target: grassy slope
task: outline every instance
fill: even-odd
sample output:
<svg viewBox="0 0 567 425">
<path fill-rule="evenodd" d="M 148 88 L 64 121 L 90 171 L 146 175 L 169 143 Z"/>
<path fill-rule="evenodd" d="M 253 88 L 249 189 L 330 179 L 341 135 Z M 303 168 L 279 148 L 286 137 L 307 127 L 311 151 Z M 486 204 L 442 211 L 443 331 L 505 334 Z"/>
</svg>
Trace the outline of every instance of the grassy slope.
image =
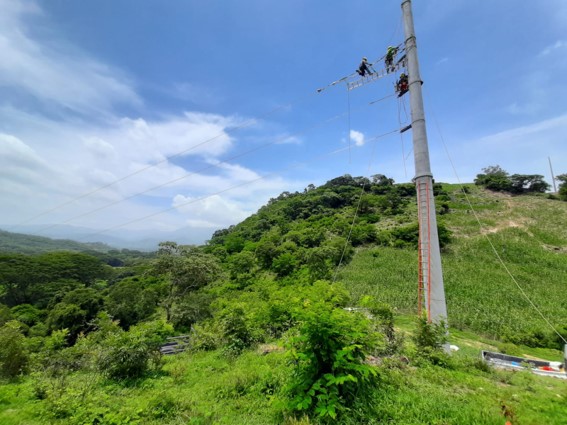
<svg viewBox="0 0 567 425">
<path fill-rule="evenodd" d="M 464 196 L 447 184 L 451 199 L 449 205 L 452 211 L 441 218 L 454 233 L 453 241 L 442 257 L 449 319 L 450 325 L 461 329 L 470 329 L 482 335 L 495 338 L 536 330 L 552 331 L 524 297 L 492 249 L 489 240 L 514 278 L 533 302 L 557 328 L 567 324 L 567 303 L 562 295 L 566 289 L 567 261 L 567 203 L 529 196 L 515 197 L 487 192 L 473 186 L 468 196 L 481 223 L 481 229 Z M 349 287 L 355 301 L 361 296 L 370 294 L 390 304 L 403 313 L 416 312 L 417 296 L 417 252 L 390 248 L 360 249 L 353 261 L 342 270 L 338 277 Z"/>
</svg>

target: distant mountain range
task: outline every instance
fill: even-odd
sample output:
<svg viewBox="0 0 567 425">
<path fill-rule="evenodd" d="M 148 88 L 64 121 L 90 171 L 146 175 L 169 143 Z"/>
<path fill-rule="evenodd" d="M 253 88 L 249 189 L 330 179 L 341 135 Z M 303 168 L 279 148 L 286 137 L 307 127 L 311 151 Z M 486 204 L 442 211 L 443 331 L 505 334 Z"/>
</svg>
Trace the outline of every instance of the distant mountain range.
<svg viewBox="0 0 567 425">
<path fill-rule="evenodd" d="M 97 230 L 88 228 L 69 226 L 58 226 L 48 230 L 45 226 L 39 225 L 35 226 L 18 226 L 18 233 L 3 230 L 11 226 L 0 226 L 0 252 L 36 253 L 57 250 L 90 251 L 108 252 L 113 249 L 130 249 L 144 251 L 156 251 L 159 243 L 165 241 L 174 241 L 180 244 L 203 244 L 211 235 L 214 229 L 202 229 L 186 228 L 171 232 L 139 231 L 131 231 L 123 230 L 115 232 L 111 235 L 101 233 L 97 235 Z"/>
</svg>

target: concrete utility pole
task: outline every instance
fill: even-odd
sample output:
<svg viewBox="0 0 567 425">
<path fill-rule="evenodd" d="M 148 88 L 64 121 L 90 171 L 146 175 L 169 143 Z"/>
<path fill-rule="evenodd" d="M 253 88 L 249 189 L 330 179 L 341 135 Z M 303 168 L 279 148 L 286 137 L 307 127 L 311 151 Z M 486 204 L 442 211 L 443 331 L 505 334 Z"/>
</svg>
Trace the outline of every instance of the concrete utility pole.
<svg viewBox="0 0 567 425">
<path fill-rule="evenodd" d="M 407 58 L 407 63 L 409 82 L 409 89 L 413 137 L 413 146 L 415 162 L 415 181 L 417 193 L 419 224 L 419 304 L 418 311 L 425 309 L 428 320 L 438 324 L 442 320 L 447 323 L 447 314 L 436 215 L 433 193 L 433 177 L 431 173 L 422 94 L 415 33 L 410 0 L 404 0 L 401 5 L 403 13 L 405 36 L 405 51 Z"/>
<path fill-rule="evenodd" d="M 557 190 L 555 181 L 555 177 L 554 174 L 550 157 L 548 157 L 549 164 L 551 173 L 552 181 L 554 189 L 554 193 L 557 194 Z"/>
</svg>

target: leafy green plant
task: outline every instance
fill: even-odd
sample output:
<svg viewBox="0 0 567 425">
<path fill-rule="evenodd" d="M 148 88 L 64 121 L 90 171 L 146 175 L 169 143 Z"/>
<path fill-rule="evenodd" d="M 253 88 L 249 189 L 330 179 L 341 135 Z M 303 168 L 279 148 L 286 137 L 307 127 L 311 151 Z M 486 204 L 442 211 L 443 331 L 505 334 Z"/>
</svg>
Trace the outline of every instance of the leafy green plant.
<svg viewBox="0 0 567 425">
<path fill-rule="evenodd" d="M 342 413 L 346 412 L 356 399 L 369 394 L 364 390 L 377 385 L 378 374 L 375 368 L 365 363 L 366 355 L 376 342 L 369 330 L 369 323 L 363 316 L 347 312 L 319 302 L 308 306 L 305 310 L 299 313 L 300 321 L 298 334 L 290 340 L 290 358 L 294 366 L 294 372 L 288 387 L 290 398 L 288 406 L 293 412 L 314 414 L 324 419 L 335 419 Z"/>
<path fill-rule="evenodd" d="M 427 316 L 423 315 L 418 318 L 416 333 L 415 331 L 413 339 L 416 345 L 418 358 L 427 360 L 434 364 L 444 366 L 448 365 L 448 355 L 443 351 L 443 347 L 448 341 L 447 329 L 445 324 L 442 320 L 438 323 L 428 321 Z"/>
</svg>

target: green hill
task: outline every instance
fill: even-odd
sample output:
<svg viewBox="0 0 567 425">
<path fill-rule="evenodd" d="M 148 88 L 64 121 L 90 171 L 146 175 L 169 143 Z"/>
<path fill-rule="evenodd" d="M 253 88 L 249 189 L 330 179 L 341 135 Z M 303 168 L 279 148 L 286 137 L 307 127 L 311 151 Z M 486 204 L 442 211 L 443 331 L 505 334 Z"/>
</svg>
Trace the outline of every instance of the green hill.
<svg viewBox="0 0 567 425">
<path fill-rule="evenodd" d="M 560 294 L 564 292 L 567 264 L 567 203 L 549 199 L 544 195 L 515 196 L 486 190 L 474 185 L 459 185 L 437 184 L 435 188 L 449 320 L 450 325 L 459 329 L 467 329 L 492 338 L 535 346 L 549 346 L 557 337 L 530 303 L 529 298 L 555 327 L 567 335 L 567 310 Z M 417 308 L 417 214 L 414 185 L 392 185 L 381 175 L 373 181 L 347 176 L 335 179 L 320 187 L 294 194 L 284 193 L 253 216 L 233 228 L 217 232 L 210 243 L 226 246 L 229 260 L 239 250 L 253 252 L 277 273 L 284 274 L 279 259 L 292 261 L 289 273 L 314 273 L 310 260 L 316 250 L 334 244 L 344 245 L 347 236 L 356 250 L 351 252 L 347 243 L 344 261 L 338 269 L 327 261 L 326 268 L 320 265 L 318 278 L 336 277 L 350 290 L 353 305 L 364 295 L 371 295 L 405 313 L 415 313 Z"/>
</svg>

